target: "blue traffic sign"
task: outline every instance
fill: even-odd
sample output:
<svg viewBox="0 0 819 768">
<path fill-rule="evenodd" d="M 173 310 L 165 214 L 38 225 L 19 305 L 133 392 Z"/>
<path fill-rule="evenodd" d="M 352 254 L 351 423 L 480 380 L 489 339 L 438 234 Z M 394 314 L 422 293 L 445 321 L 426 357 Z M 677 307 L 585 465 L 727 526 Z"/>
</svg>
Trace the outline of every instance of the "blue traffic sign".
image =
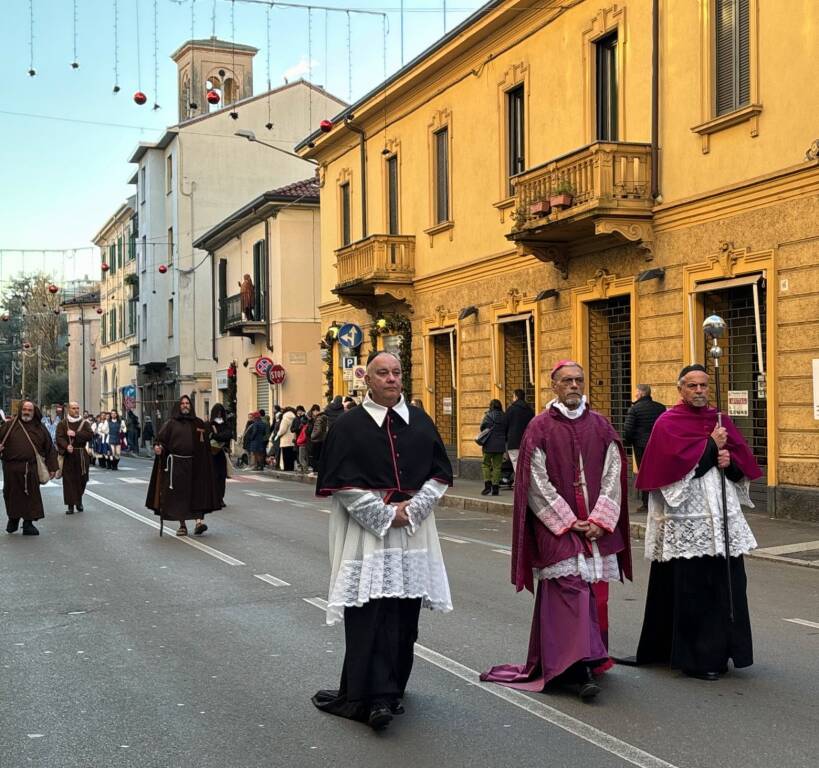
<svg viewBox="0 0 819 768">
<path fill-rule="evenodd" d="M 340 328 L 338 334 L 338 340 L 345 346 L 349 348 L 354 348 L 358 347 L 362 344 L 364 336 L 361 327 L 352 323 L 347 323 Z"/>
</svg>

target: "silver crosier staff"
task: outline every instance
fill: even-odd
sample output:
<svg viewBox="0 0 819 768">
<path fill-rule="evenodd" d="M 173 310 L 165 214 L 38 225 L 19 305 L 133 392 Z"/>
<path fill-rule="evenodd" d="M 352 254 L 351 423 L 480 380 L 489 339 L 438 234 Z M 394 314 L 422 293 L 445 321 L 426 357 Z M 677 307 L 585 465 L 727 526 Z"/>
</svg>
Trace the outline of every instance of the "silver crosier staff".
<svg viewBox="0 0 819 768">
<path fill-rule="evenodd" d="M 714 362 L 716 394 L 717 420 L 718 427 L 722 426 L 720 375 L 720 367 L 719 363 L 722 352 L 717 340 L 724 335 L 726 330 L 726 323 L 722 318 L 716 315 L 711 315 L 704 320 L 703 329 L 705 333 L 711 340 L 711 346 L 707 352 Z M 734 622 L 734 609 L 731 572 L 727 502 L 726 476 L 724 468 L 720 468 L 722 508 L 723 536 L 724 540 L 730 623 Z"/>
</svg>

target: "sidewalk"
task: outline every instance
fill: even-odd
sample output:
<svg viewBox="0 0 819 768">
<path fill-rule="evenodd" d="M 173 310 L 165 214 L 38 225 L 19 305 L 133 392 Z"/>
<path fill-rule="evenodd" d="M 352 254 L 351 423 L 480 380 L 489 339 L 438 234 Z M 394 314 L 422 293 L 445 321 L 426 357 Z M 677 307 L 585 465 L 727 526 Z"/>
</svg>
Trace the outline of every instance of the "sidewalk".
<svg viewBox="0 0 819 768">
<path fill-rule="evenodd" d="M 752 558 L 768 560 L 819 569 L 819 524 L 770 518 L 752 511 L 745 511 L 748 520 L 760 547 L 747 556 Z M 454 486 L 438 504 L 443 507 L 506 516 L 512 516 L 513 491 L 502 488 L 498 497 L 482 496 L 480 492 L 483 488 L 483 482 L 455 478 Z M 636 512 L 638 501 L 629 497 L 629 513 L 631 534 L 634 539 L 643 539 L 646 525 L 646 514 Z M 278 479 L 311 484 L 315 484 L 315 478 L 289 472 L 266 470 L 265 473 Z"/>
</svg>

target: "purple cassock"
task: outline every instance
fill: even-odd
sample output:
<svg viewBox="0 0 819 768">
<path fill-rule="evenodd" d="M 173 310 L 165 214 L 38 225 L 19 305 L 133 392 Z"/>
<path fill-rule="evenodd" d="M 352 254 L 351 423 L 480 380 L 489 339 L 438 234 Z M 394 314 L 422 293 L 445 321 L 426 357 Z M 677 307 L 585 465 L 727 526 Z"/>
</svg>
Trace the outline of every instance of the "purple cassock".
<svg viewBox="0 0 819 768">
<path fill-rule="evenodd" d="M 570 419 L 553 406 L 530 421 L 522 441 L 516 475 L 511 577 L 517 591 L 534 591 L 534 571 L 577 560 L 579 555 L 604 558 L 616 555 L 615 571 L 631 580 L 625 453 L 618 434 L 604 417 L 587 409 L 578 418 Z M 602 669 L 609 667 L 605 635 L 607 629 L 606 606 L 608 581 L 591 582 L 576 572 L 553 578 L 542 578 L 538 582 L 527 660 L 523 665 L 500 664 L 482 674 L 481 679 L 525 690 L 542 690 L 547 683 L 579 663 Z M 593 522 L 605 530 L 594 551 L 592 543 L 583 535 L 571 530 L 571 522 L 567 522 L 559 532 L 546 525 L 529 505 L 529 493 L 532 480 L 533 458 L 538 449 L 545 454 L 548 480 L 572 511 L 565 516 Z M 619 457 L 619 513 L 613 526 L 600 511 L 608 505 L 610 522 L 613 503 L 600 494 L 607 454 L 611 448 Z M 585 480 L 586 494 L 581 490 Z"/>
</svg>

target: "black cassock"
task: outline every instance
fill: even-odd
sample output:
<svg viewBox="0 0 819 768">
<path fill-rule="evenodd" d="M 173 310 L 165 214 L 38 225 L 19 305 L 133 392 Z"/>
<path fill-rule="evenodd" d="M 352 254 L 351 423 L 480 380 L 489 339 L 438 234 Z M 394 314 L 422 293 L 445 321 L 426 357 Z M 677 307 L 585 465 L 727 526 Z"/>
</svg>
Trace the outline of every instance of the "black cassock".
<svg viewBox="0 0 819 768">
<path fill-rule="evenodd" d="M 164 423 L 158 434 L 155 443 L 163 448 L 162 453 L 155 458 L 146 500 L 146 507 L 152 510 L 163 519 L 180 521 L 200 518 L 219 507 L 214 488 L 213 468 L 209 441 L 210 427 L 198 417 L 180 415 L 176 407 L 173 417 Z"/>
<path fill-rule="evenodd" d="M 398 414 L 389 411 L 381 428 L 363 406 L 354 408 L 340 416 L 329 432 L 322 449 L 316 488 L 317 495 L 328 496 L 337 490 L 355 489 L 386 493 L 385 502 L 398 502 L 409 498 L 430 480 L 452 485 L 452 468 L 441 438 L 433 422 L 423 410 L 408 405 L 409 425 Z M 319 690 L 312 699 L 315 706 L 325 712 L 360 721 L 367 721 L 373 701 L 386 701 L 395 710 L 404 693 L 413 664 L 413 647 L 417 639 L 421 598 L 373 598 L 360 606 L 344 608 L 345 640 L 346 648 L 339 689 Z"/>
</svg>

